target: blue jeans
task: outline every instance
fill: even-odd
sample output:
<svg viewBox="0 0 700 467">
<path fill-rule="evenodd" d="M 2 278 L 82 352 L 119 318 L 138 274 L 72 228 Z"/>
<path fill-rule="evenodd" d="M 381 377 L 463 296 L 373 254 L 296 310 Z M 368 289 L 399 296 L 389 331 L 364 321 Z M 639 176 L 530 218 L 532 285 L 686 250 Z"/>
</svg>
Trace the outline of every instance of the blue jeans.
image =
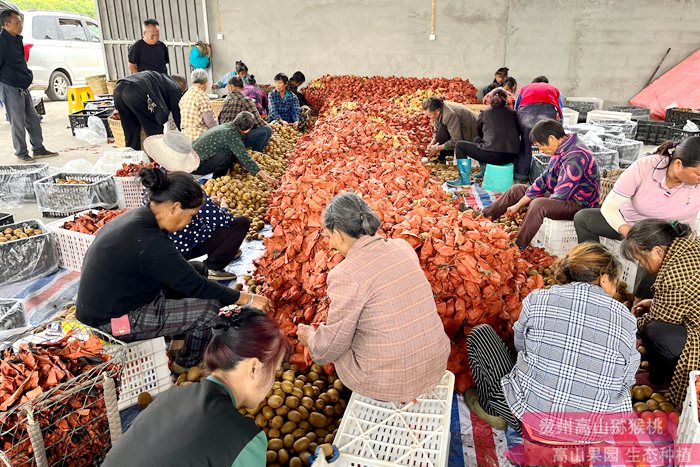
<svg viewBox="0 0 700 467">
<path fill-rule="evenodd" d="M 265 147 L 270 139 L 273 131 L 269 125 L 265 125 L 258 128 L 253 129 L 243 137 L 243 142 L 245 146 L 254 150 L 258 152 L 262 152 Z"/>
</svg>

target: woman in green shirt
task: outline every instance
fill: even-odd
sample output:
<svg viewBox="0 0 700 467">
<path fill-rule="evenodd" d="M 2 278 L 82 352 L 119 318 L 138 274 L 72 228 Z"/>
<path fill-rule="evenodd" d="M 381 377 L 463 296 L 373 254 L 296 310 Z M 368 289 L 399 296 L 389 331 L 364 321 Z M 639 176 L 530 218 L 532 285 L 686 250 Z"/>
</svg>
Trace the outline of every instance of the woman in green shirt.
<svg viewBox="0 0 700 467">
<path fill-rule="evenodd" d="M 149 467 L 156 466 L 185 467 L 205 465 L 241 467 L 262 467 L 266 466 L 267 438 L 252 421 L 239 413 L 239 409 L 253 409 L 264 399 L 274 383 L 276 371 L 290 354 L 291 345 L 272 318 L 256 309 L 247 307 L 222 314 L 213 322 L 213 337 L 205 352 L 205 361 L 212 374 L 200 383 L 172 388 L 159 396 L 145 411 L 138 416 L 130 428 L 107 455 L 102 467 Z"/>
</svg>

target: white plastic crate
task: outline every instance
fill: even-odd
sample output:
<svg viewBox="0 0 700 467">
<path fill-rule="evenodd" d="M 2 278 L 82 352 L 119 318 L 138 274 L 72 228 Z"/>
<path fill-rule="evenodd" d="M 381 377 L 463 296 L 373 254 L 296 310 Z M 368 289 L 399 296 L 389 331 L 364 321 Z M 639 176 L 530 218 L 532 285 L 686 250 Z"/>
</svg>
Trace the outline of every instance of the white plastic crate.
<svg viewBox="0 0 700 467">
<path fill-rule="evenodd" d="M 593 110 L 587 113 L 586 122 L 588 123 L 592 123 L 610 121 L 630 121 L 632 117 L 632 113 L 628 112 L 621 112 L 598 110 Z"/>
<path fill-rule="evenodd" d="M 698 413 L 698 402 L 695 387 L 696 378 L 700 375 L 700 371 L 691 371 L 689 374 L 689 383 L 685 401 L 682 406 L 682 411 L 680 416 L 676 441 L 677 444 L 693 444 L 700 443 L 700 423 Z"/>
<path fill-rule="evenodd" d="M 563 124 L 566 126 L 576 125 L 578 122 L 579 112 L 570 108 L 566 107 L 562 108 L 563 118 Z"/>
<path fill-rule="evenodd" d="M 136 404 L 140 393 L 147 392 L 154 396 L 170 388 L 173 384 L 168 364 L 165 340 L 162 336 L 152 339 L 127 344 L 127 353 L 122 371 L 119 388 L 118 409 L 122 410 Z"/>
<path fill-rule="evenodd" d="M 75 271 L 81 271 L 83 259 L 95 236 L 62 228 L 65 223 L 73 220 L 76 216 L 69 216 L 48 224 L 47 226 L 55 240 L 61 267 Z M 86 210 L 75 215 L 79 216 L 92 210 Z"/>
<path fill-rule="evenodd" d="M 621 273 L 621 279 L 628 285 L 628 289 L 631 293 L 634 288 L 637 272 L 639 267 L 637 262 L 626 260 L 621 254 L 621 241 L 611 239 L 603 237 L 600 237 L 600 243 L 615 254 L 621 265 L 622 272 Z"/>
<path fill-rule="evenodd" d="M 374 467 L 387 466 L 411 466 L 438 467 L 447 466 L 450 436 L 450 420 L 455 377 L 447 370 L 439 384 L 427 393 L 419 396 L 416 403 L 403 404 L 378 401 L 353 393 L 347 407 L 334 442 L 341 455 L 336 462 L 339 466 Z"/>
<path fill-rule="evenodd" d="M 139 177 L 116 177 L 114 178 L 116 186 L 118 199 L 118 204 L 120 208 L 125 208 L 130 209 L 139 207 L 143 205 L 144 186 L 142 185 Z"/>
<path fill-rule="evenodd" d="M 578 240 L 573 221 L 563 221 L 544 218 L 542 225 L 531 242 L 531 246 L 543 248 L 550 254 L 556 256 L 561 256 L 566 254 L 574 247 L 578 244 Z"/>
</svg>

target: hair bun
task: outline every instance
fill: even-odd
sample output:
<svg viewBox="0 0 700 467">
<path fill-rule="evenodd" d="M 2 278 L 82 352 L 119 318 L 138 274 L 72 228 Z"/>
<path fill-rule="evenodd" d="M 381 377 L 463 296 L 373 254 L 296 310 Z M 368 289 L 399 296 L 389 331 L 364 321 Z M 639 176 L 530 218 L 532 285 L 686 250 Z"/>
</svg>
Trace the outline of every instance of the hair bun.
<svg viewBox="0 0 700 467">
<path fill-rule="evenodd" d="M 163 170 L 156 168 L 143 168 L 139 171 L 139 175 L 142 185 L 150 191 L 153 192 L 158 192 L 167 189 L 170 184 L 170 181 L 167 174 Z"/>
</svg>

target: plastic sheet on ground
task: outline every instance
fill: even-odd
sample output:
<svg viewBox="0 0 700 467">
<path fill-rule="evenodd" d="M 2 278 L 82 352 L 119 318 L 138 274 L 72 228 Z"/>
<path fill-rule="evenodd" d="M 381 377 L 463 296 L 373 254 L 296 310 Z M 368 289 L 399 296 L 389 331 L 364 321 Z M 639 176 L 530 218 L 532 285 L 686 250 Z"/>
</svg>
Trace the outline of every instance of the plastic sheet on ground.
<svg viewBox="0 0 700 467">
<path fill-rule="evenodd" d="M 49 166 L 46 164 L 32 164 L 30 165 L 10 165 L 0 166 L 0 207 L 7 208 L 15 208 L 25 203 L 33 201 L 35 197 L 33 182 L 49 175 Z"/>
</svg>

